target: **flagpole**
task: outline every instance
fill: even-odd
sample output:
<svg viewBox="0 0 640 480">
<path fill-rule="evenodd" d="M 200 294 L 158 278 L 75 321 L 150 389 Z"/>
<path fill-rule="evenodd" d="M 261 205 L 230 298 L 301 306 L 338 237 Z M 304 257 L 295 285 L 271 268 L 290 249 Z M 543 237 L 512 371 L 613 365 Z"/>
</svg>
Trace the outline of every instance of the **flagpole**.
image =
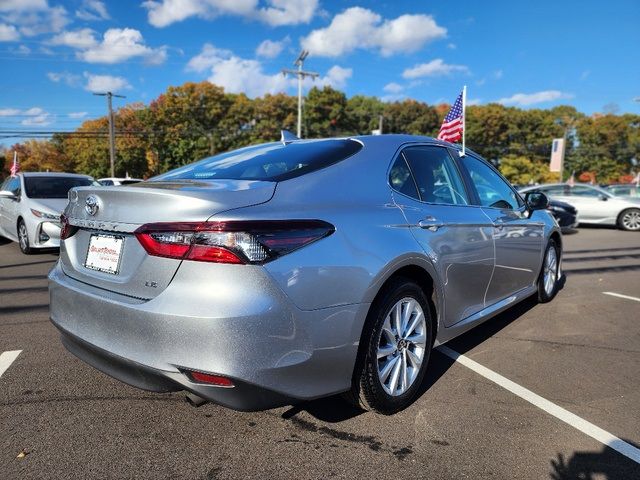
<svg viewBox="0 0 640 480">
<path fill-rule="evenodd" d="M 462 101 L 462 151 L 460 155 L 461 157 L 465 157 L 465 144 L 466 122 L 466 85 L 463 86 Z"/>
</svg>

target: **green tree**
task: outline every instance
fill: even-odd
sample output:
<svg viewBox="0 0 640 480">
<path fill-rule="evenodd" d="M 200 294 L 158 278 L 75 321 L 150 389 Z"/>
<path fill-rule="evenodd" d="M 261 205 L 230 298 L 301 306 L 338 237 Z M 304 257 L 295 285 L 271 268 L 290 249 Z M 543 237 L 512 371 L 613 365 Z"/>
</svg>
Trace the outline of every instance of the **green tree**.
<svg viewBox="0 0 640 480">
<path fill-rule="evenodd" d="M 377 98 L 360 95 L 356 95 L 347 100 L 346 109 L 346 129 L 350 134 L 361 135 L 366 135 L 370 134 L 372 130 L 377 129 L 379 125 L 379 117 L 384 113 L 385 104 Z"/>
<path fill-rule="evenodd" d="M 385 133 L 404 133 L 418 135 L 423 135 L 436 136 L 441 124 L 441 119 L 439 119 L 435 108 L 424 103 L 413 100 L 404 100 L 400 102 L 387 103 L 384 107 L 384 129 Z"/>
<path fill-rule="evenodd" d="M 349 128 L 346 109 L 347 103 L 345 94 L 336 90 L 329 86 L 325 86 L 322 90 L 314 86 L 308 93 L 304 105 L 304 129 L 308 138 L 316 138 L 343 135 L 348 132 Z"/>
</svg>

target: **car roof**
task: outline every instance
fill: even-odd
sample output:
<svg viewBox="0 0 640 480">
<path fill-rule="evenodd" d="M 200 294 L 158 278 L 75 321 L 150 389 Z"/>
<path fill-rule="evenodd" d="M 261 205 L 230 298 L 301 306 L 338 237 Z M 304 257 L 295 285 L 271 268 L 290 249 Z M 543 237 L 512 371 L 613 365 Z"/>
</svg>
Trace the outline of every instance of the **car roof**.
<svg viewBox="0 0 640 480">
<path fill-rule="evenodd" d="M 73 177 L 88 178 L 92 178 L 88 175 L 72 173 L 58 172 L 21 172 L 19 173 L 25 177 L 53 176 L 64 177 Z"/>
</svg>

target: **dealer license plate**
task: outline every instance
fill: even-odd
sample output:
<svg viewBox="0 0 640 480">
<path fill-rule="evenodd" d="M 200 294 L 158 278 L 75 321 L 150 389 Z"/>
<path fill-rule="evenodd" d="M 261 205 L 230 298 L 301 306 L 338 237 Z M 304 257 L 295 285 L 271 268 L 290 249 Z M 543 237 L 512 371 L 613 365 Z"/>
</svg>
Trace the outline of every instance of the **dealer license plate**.
<svg viewBox="0 0 640 480">
<path fill-rule="evenodd" d="M 115 275 L 118 274 L 119 270 L 121 255 L 124 242 L 124 237 L 120 236 L 100 234 L 93 234 L 90 238 L 85 264 L 85 267 L 91 269 Z"/>
</svg>

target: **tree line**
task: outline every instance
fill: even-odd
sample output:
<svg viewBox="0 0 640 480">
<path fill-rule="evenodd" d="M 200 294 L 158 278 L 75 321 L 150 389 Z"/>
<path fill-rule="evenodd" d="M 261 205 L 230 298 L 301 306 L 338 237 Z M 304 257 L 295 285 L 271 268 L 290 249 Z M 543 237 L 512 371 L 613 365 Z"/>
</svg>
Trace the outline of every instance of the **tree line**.
<svg viewBox="0 0 640 480">
<path fill-rule="evenodd" d="M 126 105 L 115 112 L 116 145 L 116 175 L 146 178 L 214 154 L 253 144 L 278 140 L 282 128 L 295 131 L 297 115 L 297 98 L 284 94 L 266 95 L 252 100 L 243 94 L 226 94 L 222 88 L 205 81 L 170 87 L 147 105 L 140 103 Z M 469 147 L 496 164 L 513 183 L 558 181 L 558 174 L 548 172 L 552 138 L 566 137 L 565 177 L 573 171 L 577 178 L 605 183 L 629 180 L 640 157 L 640 115 L 626 114 L 586 115 L 569 106 L 559 106 L 549 109 L 522 109 L 495 104 L 468 106 L 466 118 L 466 140 Z M 382 116 L 383 133 L 403 133 L 436 136 L 450 105 L 432 105 L 409 99 L 387 103 L 376 97 L 358 95 L 347 98 L 344 93 L 330 87 L 313 88 L 307 93 L 304 105 L 303 134 L 305 138 L 368 134 L 378 127 Z M 24 171 L 61 171 L 85 173 L 97 178 L 109 175 L 108 121 L 107 116 L 83 122 L 74 132 L 55 134 L 48 140 L 30 139 L 0 151 L 0 171 L 6 177 L 16 150 Z"/>
</svg>

